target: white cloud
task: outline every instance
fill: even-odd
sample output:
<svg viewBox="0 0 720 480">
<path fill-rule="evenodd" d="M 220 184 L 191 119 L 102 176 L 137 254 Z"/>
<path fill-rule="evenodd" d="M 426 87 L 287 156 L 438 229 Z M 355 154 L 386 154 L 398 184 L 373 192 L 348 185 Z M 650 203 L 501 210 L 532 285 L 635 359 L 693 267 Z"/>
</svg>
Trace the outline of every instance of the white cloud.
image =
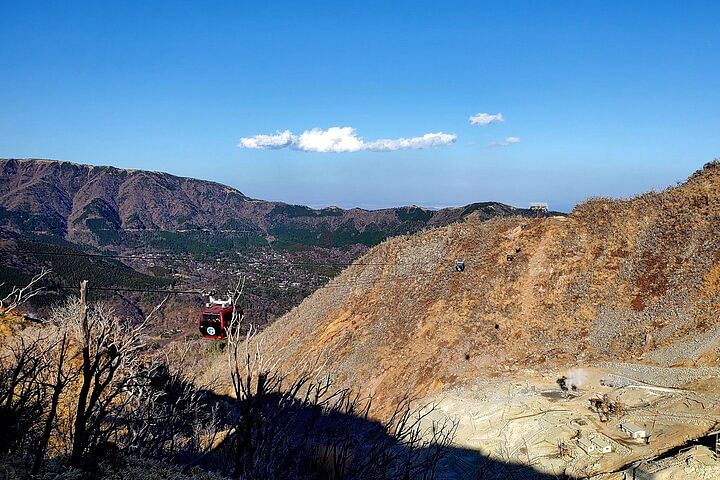
<svg viewBox="0 0 720 480">
<path fill-rule="evenodd" d="M 499 141 L 494 141 L 489 143 L 487 147 L 503 147 L 508 146 L 512 144 L 518 143 L 522 140 L 518 137 L 509 136 L 504 139 L 505 140 Z"/>
<path fill-rule="evenodd" d="M 284 132 L 278 132 L 274 135 L 259 134 L 254 136 L 241 138 L 237 146 L 241 148 L 254 149 L 278 149 L 286 147 L 292 144 L 295 138 L 289 130 L 285 130 Z"/>
<path fill-rule="evenodd" d="M 375 151 L 392 151 L 404 149 L 422 149 L 448 145 L 456 141 L 457 137 L 455 134 L 450 134 L 438 132 L 436 133 L 428 133 L 419 137 L 391 139 L 382 139 L 371 142 L 365 144 L 365 149 Z"/>
<path fill-rule="evenodd" d="M 357 135 L 355 129 L 351 127 L 331 127 L 325 130 L 317 128 L 305 131 L 299 135 L 294 135 L 288 130 L 271 135 L 259 135 L 241 138 L 238 144 L 239 148 L 260 149 L 278 149 L 288 147 L 292 149 L 306 152 L 335 153 L 366 151 L 384 152 L 411 149 L 422 149 L 448 145 L 454 143 L 458 137 L 454 134 L 439 133 L 428 133 L 418 137 L 387 139 L 383 139 L 367 142 Z"/>
<path fill-rule="evenodd" d="M 364 141 L 356 135 L 355 130 L 351 127 L 332 127 L 325 130 L 317 128 L 303 132 L 296 140 L 292 146 L 295 149 L 308 152 L 335 153 L 363 151 Z"/>
<path fill-rule="evenodd" d="M 485 126 L 495 122 L 504 122 L 504 118 L 502 113 L 493 114 L 483 113 L 482 112 L 471 116 L 469 119 L 470 124 L 473 125 Z"/>
</svg>

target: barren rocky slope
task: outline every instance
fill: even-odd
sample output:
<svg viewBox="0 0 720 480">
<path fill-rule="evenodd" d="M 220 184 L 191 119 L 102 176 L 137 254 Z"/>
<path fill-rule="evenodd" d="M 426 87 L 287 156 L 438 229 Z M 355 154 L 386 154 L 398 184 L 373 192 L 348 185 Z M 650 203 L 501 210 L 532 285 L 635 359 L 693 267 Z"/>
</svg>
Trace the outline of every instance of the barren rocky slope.
<svg viewBox="0 0 720 480">
<path fill-rule="evenodd" d="M 719 365 L 720 336 L 715 335 L 720 302 L 720 166 L 716 161 L 690 177 L 685 183 L 658 193 L 648 193 L 629 200 L 590 199 L 576 208 L 569 216 L 540 219 L 506 218 L 454 224 L 415 235 L 393 238 L 377 246 L 323 289 L 318 291 L 264 332 L 267 350 L 282 352 L 284 365 L 289 370 L 303 359 L 321 357 L 327 371 L 338 382 L 376 396 L 376 410 L 381 412 L 406 393 L 420 397 L 482 377 L 501 376 L 521 368 L 548 369 L 584 362 L 639 359 L 659 365 Z M 465 259 L 466 269 L 461 273 L 454 270 L 455 258 Z"/>
</svg>

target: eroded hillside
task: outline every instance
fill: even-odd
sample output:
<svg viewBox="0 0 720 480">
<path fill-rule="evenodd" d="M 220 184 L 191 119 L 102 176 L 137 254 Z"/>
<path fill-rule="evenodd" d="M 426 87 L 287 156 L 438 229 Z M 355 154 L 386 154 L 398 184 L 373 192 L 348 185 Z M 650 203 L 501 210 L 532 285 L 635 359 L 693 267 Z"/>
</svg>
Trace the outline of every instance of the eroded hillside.
<svg viewBox="0 0 720 480">
<path fill-rule="evenodd" d="M 265 332 L 268 350 L 282 351 L 284 366 L 291 370 L 300 360 L 319 357 L 336 381 L 375 395 L 378 413 L 407 393 L 420 397 L 482 377 L 497 376 L 523 368 L 541 370 L 591 361 L 639 359 L 660 365 L 717 365 L 719 339 L 715 332 L 720 304 L 720 165 L 712 163 L 682 184 L 659 193 L 648 193 L 629 200 L 592 199 L 578 206 L 570 216 L 541 219 L 505 218 L 482 222 L 469 220 L 415 235 L 395 238 L 380 244 L 326 287 L 318 291 Z M 455 272 L 454 263 L 456 258 L 465 259 L 465 272 Z"/>
</svg>

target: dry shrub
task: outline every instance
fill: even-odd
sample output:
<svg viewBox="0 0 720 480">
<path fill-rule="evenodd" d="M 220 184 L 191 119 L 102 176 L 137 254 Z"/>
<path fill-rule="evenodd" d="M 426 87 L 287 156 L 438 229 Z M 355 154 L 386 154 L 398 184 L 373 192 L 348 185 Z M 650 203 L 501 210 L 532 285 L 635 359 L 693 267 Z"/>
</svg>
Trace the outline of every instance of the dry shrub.
<svg viewBox="0 0 720 480">
<path fill-rule="evenodd" d="M 80 295 L 53 309 L 50 320 L 40 328 L 27 330 L 0 349 L 0 426 L 4 434 L 0 440 L 0 471 L 5 478 L 51 478 L 67 480 L 75 478 L 183 478 L 213 477 L 212 470 L 245 479 L 318 478 L 347 479 L 433 478 L 438 464 L 448 450 L 454 431 L 454 424 L 435 425 L 428 436 L 420 426 L 433 409 L 413 410 L 409 401 L 400 402 L 386 423 L 369 418 L 370 400 L 333 387 L 329 378 L 294 371 L 293 380 L 265 355 L 252 327 L 244 338 L 239 332 L 229 339 L 227 351 L 235 398 L 216 395 L 213 384 L 197 384 L 199 376 L 181 366 L 193 364 L 184 357 L 197 351 L 192 344 L 154 355 L 145 343 L 148 318 L 138 324 L 117 316 L 107 304 L 87 304 L 84 283 Z"/>
<path fill-rule="evenodd" d="M 439 464 L 448 452 L 456 427 L 454 423 L 433 423 L 429 430 L 422 429 L 423 422 L 434 411 L 435 405 L 412 408 L 408 397 L 397 403 L 394 412 L 383 422 L 373 420 L 369 415 L 372 399 L 335 387 L 329 377 L 321 375 L 322 369 L 307 368 L 315 362 L 303 362 L 292 375 L 279 369 L 278 352 L 266 352 L 262 340 L 251 327 L 243 339 L 239 333 L 229 338 L 227 350 L 228 360 L 235 397 L 234 419 L 230 436 L 223 448 L 232 453 L 233 465 L 228 467 L 234 478 L 293 479 L 325 478 L 330 479 L 434 479 Z"/>
</svg>

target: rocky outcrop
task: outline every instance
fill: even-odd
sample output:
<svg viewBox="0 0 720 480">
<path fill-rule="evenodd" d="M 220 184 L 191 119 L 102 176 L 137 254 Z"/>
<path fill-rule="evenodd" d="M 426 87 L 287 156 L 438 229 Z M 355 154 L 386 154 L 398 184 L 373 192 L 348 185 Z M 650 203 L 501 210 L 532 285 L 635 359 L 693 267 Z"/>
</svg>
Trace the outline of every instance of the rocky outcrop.
<svg viewBox="0 0 720 480">
<path fill-rule="evenodd" d="M 376 396 L 376 408 L 383 409 L 407 394 L 420 397 L 480 377 L 496 376 L 526 368 L 544 369 L 592 361 L 643 358 L 664 366 L 720 365 L 720 340 L 711 331 L 720 321 L 720 165 L 712 163 L 680 185 L 658 193 L 648 193 L 629 200 L 592 199 L 578 206 L 569 216 L 540 219 L 506 218 L 452 224 L 416 235 L 393 238 L 381 244 L 264 332 L 269 349 L 281 351 L 288 368 L 304 358 L 320 357 L 328 373 L 339 382 Z M 663 355 L 671 346 L 707 332 L 710 339 L 687 356 Z M 455 259 L 465 259 L 465 272 L 457 272 L 453 267 Z"/>
</svg>

